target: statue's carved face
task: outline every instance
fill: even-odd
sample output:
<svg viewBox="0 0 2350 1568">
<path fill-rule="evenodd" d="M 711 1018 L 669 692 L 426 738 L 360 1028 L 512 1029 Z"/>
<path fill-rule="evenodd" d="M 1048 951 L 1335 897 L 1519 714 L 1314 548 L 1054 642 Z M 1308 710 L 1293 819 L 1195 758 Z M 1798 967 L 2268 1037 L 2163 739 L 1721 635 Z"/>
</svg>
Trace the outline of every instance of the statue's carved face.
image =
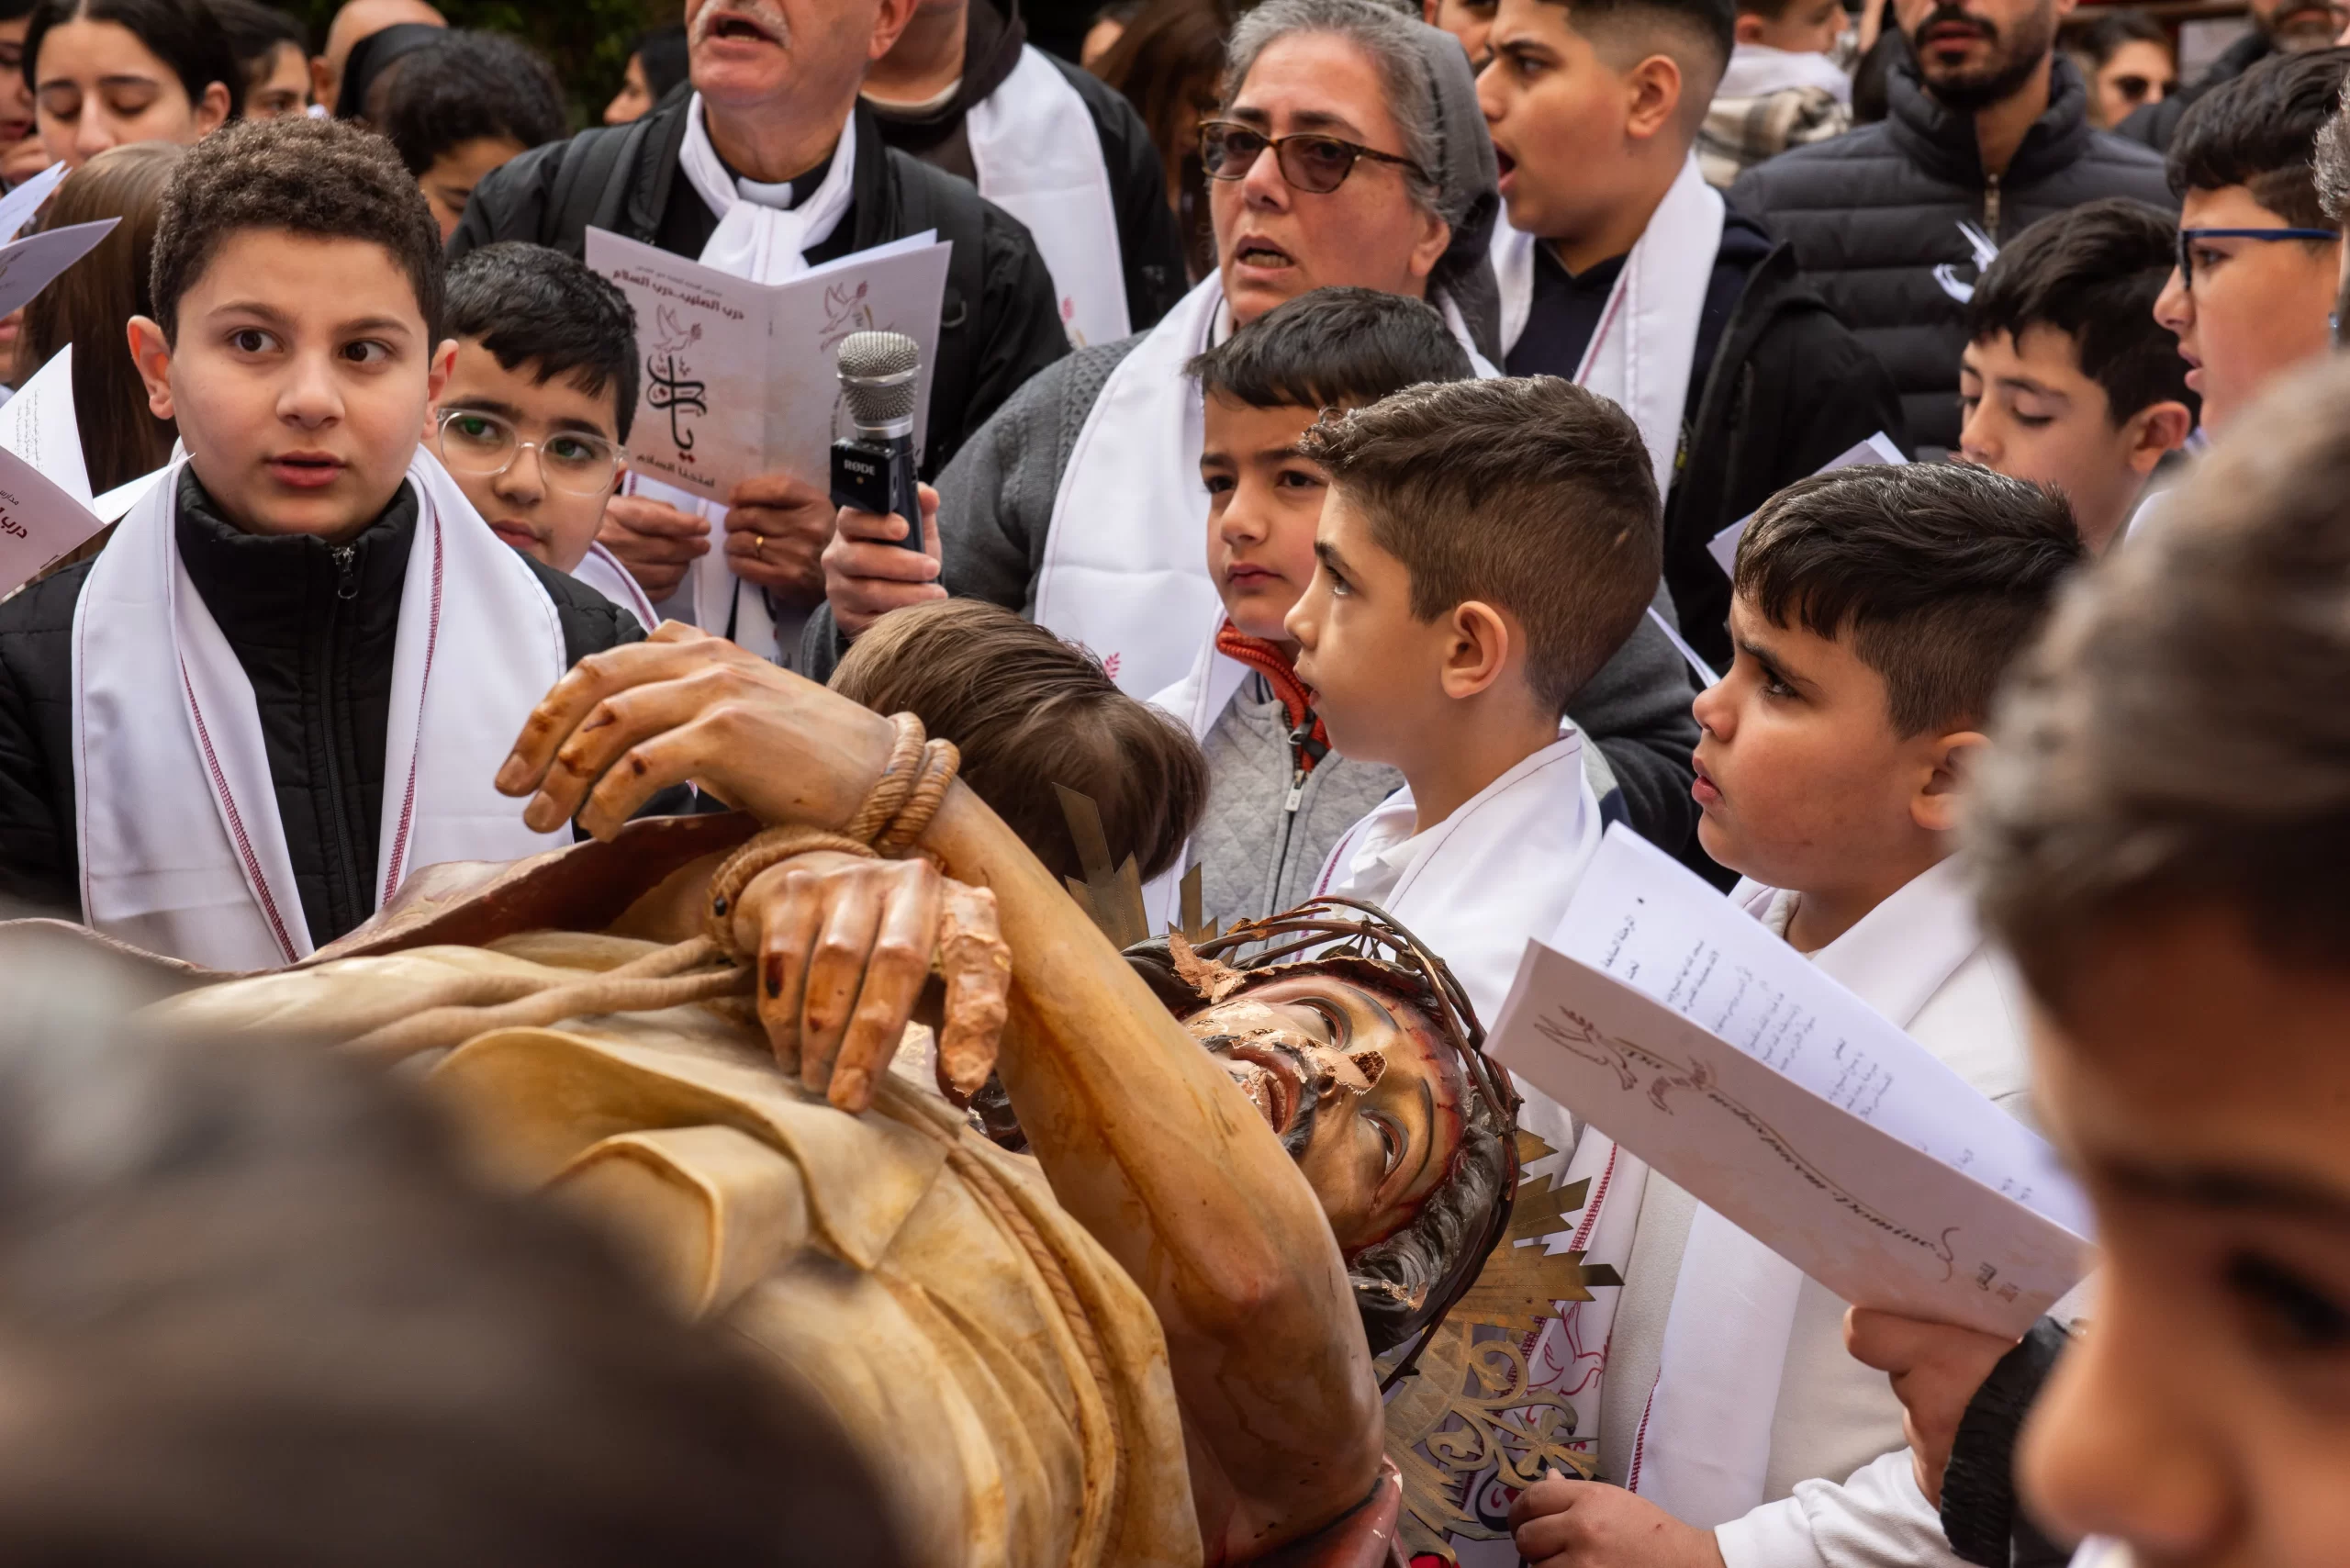
<svg viewBox="0 0 2350 1568">
<path fill-rule="evenodd" d="M 1332 976 L 1308 973 L 1270 980 L 1184 1018 L 1185 1027 L 1220 1058 L 1296 1159 L 1322 1204 L 1342 1253 L 1349 1256 L 1410 1225 L 1428 1193 L 1446 1178 L 1462 1139 L 1468 1087 L 1455 1054 L 1419 1009 L 1383 991 Z"/>
</svg>

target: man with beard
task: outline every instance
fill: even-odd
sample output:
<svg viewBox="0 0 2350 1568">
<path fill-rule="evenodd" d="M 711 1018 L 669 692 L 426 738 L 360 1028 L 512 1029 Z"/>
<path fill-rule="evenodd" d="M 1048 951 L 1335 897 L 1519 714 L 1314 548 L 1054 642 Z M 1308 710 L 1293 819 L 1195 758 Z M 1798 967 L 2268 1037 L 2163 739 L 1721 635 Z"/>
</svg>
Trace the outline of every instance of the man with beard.
<svg viewBox="0 0 2350 1568">
<path fill-rule="evenodd" d="M 481 182 L 449 247 L 452 261 L 494 240 L 545 243 L 578 256 L 591 224 L 765 285 L 788 281 L 818 264 L 930 230 L 953 245 L 932 377 L 923 476 L 933 474 L 1016 387 L 1069 349 L 1052 279 L 1025 228 L 963 181 L 890 148 L 857 95 L 871 64 L 888 53 L 916 12 L 916 0 L 687 0 L 690 94 L 622 127 L 600 128 L 523 155 Z M 823 587 L 818 557 L 832 535 L 834 512 L 823 475 L 777 471 L 743 480 L 722 508 L 674 490 L 614 497 L 599 541 L 623 562 L 665 614 L 706 627 L 770 659 L 788 656 Z"/>
<path fill-rule="evenodd" d="M 2332 44 L 2350 22 L 2350 7 L 2332 0 L 2250 0 L 2246 11 L 2252 28 L 2225 50 L 2192 83 L 2184 84 L 2165 100 L 2141 106 L 2115 128 L 2119 133 L 2166 152 L 2187 109 L 2200 97 L 2273 55 L 2313 50 Z"/>
<path fill-rule="evenodd" d="M 1957 366 L 1965 345 L 1964 304 L 1999 243 L 2042 218 L 2098 197 L 2124 195 L 2176 211 L 2160 160 L 2147 149 L 2090 127 L 2086 85 L 2074 65 L 2052 49 L 2058 25 L 2074 0 L 1897 0 L 1897 17 L 1914 49 L 1889 74 L 1887 118 L 1833 140 L 1794 150 L 1751 170 L 1733 185 L 1729 202 L 1791 243 L 1807 275 L 1888 369 L 1901 392 L 1909 431 L 1926 456 L 1958 444 Z"/>
<path fill-rule="evenodd" d="M 912 21 L 867 76 L 862 96 L 887 144 L 966 179 L 1027 226 L 1055 280 L 1062 319 L 1074 344 L 1112 342 L 1154 324 L 1187 289 L 1181 241 L 1168 201 L 1159 156 L 1139 115 L 1122 94 L 1089 72 L 1058 61 L 1028 43 L 1020 0 L 918 0 Z"/>
</svg>

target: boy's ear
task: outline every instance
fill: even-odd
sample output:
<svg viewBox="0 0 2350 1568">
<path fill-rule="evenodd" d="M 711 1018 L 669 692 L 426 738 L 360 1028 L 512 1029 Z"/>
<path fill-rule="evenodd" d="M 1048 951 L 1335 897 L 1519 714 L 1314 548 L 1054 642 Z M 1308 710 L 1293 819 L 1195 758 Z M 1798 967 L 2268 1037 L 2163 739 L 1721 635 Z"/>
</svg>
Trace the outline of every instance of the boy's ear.
<svg viewBox="0 0 2350 1568">
<path fill-rule="evenodd" d="M 173 352 L 158 322 L 145 316 L 132 316 L 126 326 L 129 352 L 148 392 L 150 411 L 158 420 L 172 420 L 176 419 L 168 375 Z"/>
<path fill-rule="evenodd" d="M 198 138 L 207 134 L 227 122 L 232 106 L 229 85 L 215 81 L 207 85 L 203 95 L 193 106 L 193 117 Z"/>
<path fill-rule="evenodd" d="M 1760 42 L 1767 21 L 1760 14 L 1741 11 L 1737 14 L 1734 25 L 1734 41 L 1739 44 L 1752 45 Z"/>
<path fill-rule="evenodd" d="M 1447 619 L 1447 638 L 1439 677 L 1441 688 L 1449 698 L 1464 700 L 1489 689 L 1501 678 L 1518 638 L 1514 626 L 1499 610 L 1480 600 L 1467 600 L 1455 607 Z"/>
<path fill-rule="evenodd" d="M 1649 140 L 1678 125 L 1684 83 L 1679 64 L 1668 54 L 1655 53 L 1642 58 L 1623 76 L 1627 90 L 1627 134 L 1637 140 Z"/>
<path fill-rule="evenodd" d="M 442 340 L 433 353 L 428 375 L 428 404 L 438 405 L 453 375 L 459 345 L 454 338 Z"/>
<path fill-rule="evenodd" d="M 1967 730 L 1942 734 L 1932 742 L 1932 769 L 1925 784 L 1911 802 L 1911 815 L 1916 825 L 1930 832 L 1945 833 L 1957 827 L 1965 777 L 1981 748 L 1988 745 L 1987 737 L 1980 731 Z"/>
<path fill-rule="evenodd" d="M 2142 476 L 2149 475 L 2165 454 L 2184 445 L 2194 426 L 2194 415 L 2181 401 L 2166 400 L 2149 405 L 2133 415 L 2130 420 L 2128 460 L 2132 470 Z"/>
</svg>

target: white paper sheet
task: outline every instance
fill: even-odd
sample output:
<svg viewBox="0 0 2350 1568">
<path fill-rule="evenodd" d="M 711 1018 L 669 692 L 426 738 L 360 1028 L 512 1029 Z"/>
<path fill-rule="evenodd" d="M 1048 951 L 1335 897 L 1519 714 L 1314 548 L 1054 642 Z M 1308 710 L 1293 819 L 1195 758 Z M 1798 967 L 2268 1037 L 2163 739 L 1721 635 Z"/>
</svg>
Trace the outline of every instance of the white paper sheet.
<svg viewBox="0 0 2350 1568">
<path fill-rule="evenodd" d="M 106 511 L 93 499 L 73 400 L 71 344 L 59 352 L 0 410 L 0 598 L 9 594 L 127 511 L 138 494 L 130 494 L 118 510 Z M 110 499 L 154 481 L 151 476 L 110 493 Z"/>
<path fill-rule="evenodd" d="M 1551 942 L 1558 950 L 1628 984 L 1870 1125 L 2033 1209 L 2052 1223 L 2086 1236 L 2093 1227 L 2089 1206 L 2048 1145 L 1897 1026 L 1683 866 L 1619 824 L 1611 828 L 1574 894 Z"/>
<path fill-rule="evenodd" d="M 67 165 L 61 160 L 0 196 L 0 241 L 12 240 L 31 220 L 69 173 Z"/>
<path fill-rule="evenodd" d="M 95 510 L 76 417 L 72 380 L 73 345 L 68 344 L 51 357 L 0 411 L 0 448 L 17 455 L 66 492 L 87 510 Z"/>
<path fill-rule="evenodd" d="M 1887 433 L 1881 431 L 1824 465 L 1817 473 L 1826 473 L 1851 466 L 1877 465 L 1906 465 L 1908 461 Z M 1755 514 L 1750 513 L 1717 533 L 1707 544 L 1707 552 L 1727 575 L 1732 575 L 1738 544 Z"/>
<path fill-rule="evenodd" d="M 829 481 L 829 446 L 842 426 L 835 360 L 839 342 L 855 330 L 895 330 L 913 338 L 922 352 L 913 441 L 922 448 L 950 247 L 927 231 L 825 263 L 787 283 L 763 286 L 669 253 L 590 227 L 584 250 L 588 264 L 619 286 L 636 309 L 643 386 L 627 452 L 632 470 L 719 502 L 744 478 L 780 469 L 821 487 Z"/>
<path fill-rule="evenodd" d="M 1490 1054 L 1844 1299 L 1854 1304 L 2017 1338 L 2084 1274 L 2088 1247 L 2079 1237 L 1808 1089 L 1629 985 L 1538 942 L 1529 945 L 1489 1044 Z"/>
<path fill-rule="evenodd" d="M 109 218 L 40 233 L 0 246 L 0 316 L 10 314 L 22 308 L 98 244 L 119 223 L 119 218 Z"/>
</svg>

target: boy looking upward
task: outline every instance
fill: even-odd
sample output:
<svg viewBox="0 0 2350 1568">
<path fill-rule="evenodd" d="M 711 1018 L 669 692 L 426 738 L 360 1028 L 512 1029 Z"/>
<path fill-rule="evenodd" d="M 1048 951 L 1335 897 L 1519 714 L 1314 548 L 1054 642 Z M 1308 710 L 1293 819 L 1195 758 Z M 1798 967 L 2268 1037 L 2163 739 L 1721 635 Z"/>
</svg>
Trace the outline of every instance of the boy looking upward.
<svg viewBox="0 0 2350 1568">
<path fill-rule="evenodd" d="M 1511 375 L 1566 376 L 1624 405 L 1642 434 L 1664 507 L 1664 577 L 1685 635 L 1717 667 L 1728 662 L 1726 580 L 1705 546 L 1771 494 L 1880 431 L 1906 439 L 1892 380 L 1801 280 L 1791 252 L 1727 208 L 1691 153 L 1700 122 L 1730 52 L 1735 23 L 1729 0 L 1500 0 L 1490 38 L 1493 61 L 1478 79 L 1479 98 L 1498 158 L 1509 231 L 1495 241 L 1505 366 Z"/>
<path fill-rule="evenodd" d="M 2031 483 L 2053 486 L 2066 497 L 2087 549 L 2100 554 L 2119 536 L 2163 458 L 2183 446 L 2195 423 L 2195 402 L 2175 340 L 2154 319 L 2153 308 L 2175 263 L 2177 228 L 2170 216 L 2125 197 L 2106 198 L 2039 220 L 2009 243 L 1979 280 L 1968 307 L 1968 341 L 1961 368 L 1964 459 Z"/>
<path fill-rule="evenodd" d="M 1527 939 L 1550 934 L 1601 833 L 1597 801 L 1583 771 L 1582 734 L 1561 720 L 1572 699 L 1641 620 L 1658 579 L 1654 485 L 1636 428 L 1616 405 L 1554 377 L 1451 382 L 1414 387 L 1306 430 L 1296 449 L 1329 477 L 1314 542 L 1317 567 L 1283 624 L 1331 745 L 1350 759 L 1397 768 L 1405 787 L 1341 836 L 1314 890 L 1380 902 L 1446 958 L 1483 1017 L 1496 1017 Z"/>
<path fill-rule="evenodd" d="M 1736 563 L 1730 671 L 1697 700 L 1700 840 L 1710 856 L 1745 876 L 1733 898 L 1996 1102 L 2013 1107 L 2026 1092 L 2021 1000 L 2005 965 L 1981 937 L 1953 848 L 1963 780 L 1979 752 L 1994 688 L 2038 628 L 2083 551 L 2063 500 L 2047 491 L 1975 467 L 1934 465 L 1845 469 L 1793 485 L 1768 502 L 1742 537 Z M 1537 1565 L 1583 1563 L 1593 1541 L 1637 1540 L 1610 1567 L 1953 1562 L 1935 1513 L 1917 1487 L 1891 1387 L 1843 1350 L 1843 1304 L 1668 1181 L 1651 1173 L 1634 1199 L 1639 1213 L 1601 1396 L 1602 1469 L 1630 1489 L 1549 1481 L 1522 1495 L 1514 1512 L 1518 1550 Z"/>
<path fill-rule="evenodd" d="M 1203 392 L 1205 423 L 1200 471 L 1210 498 L 1204 554 L 1225 614 L 1185 678 L 1152 700 L 1188 725 L 1209 756 L 1213 780 L 1208 805 L 1187 856 L 1202 870 L 1203 913 L 1224 923 L 1270 914 L 1304 902 L 1338 834 L 1404 783 L 1395 767 L 1335 750 L 1311 694 L 1295 671 L 1298 646 L 1283 624 L 1316 572 L 1315 543 L 1329 478 L 1298 446 L 1325 409 L 1346 412 L 1416 385 L 1468 379 L 1471 362 L 1436 311 L 1420 302 L 1367 288 L 1322 288 L 1276 308 L 1191 363 Z M 1606 778 L 1596 746 L 1585 748 L 1586 765 Z"/>
<path fill-rule="evenodd" d="M 638 398 L 634 310 L 616 286 L 573 258 L 548 248 L 504 241 L 470 252 L 448 270 L 448 330 L 456 342 L 456 360 L 432 410 L 431 441 L 453 477 L 496 534 L 538 562 L 577 577 L 634 615 L 648 632 L 657 622 L 649 601 L 628 571 L 596 541 Z"/>
<path fill-rule="evenodd" d="M 226 969 L 271 968 L 298 959 L 357 925 L 416 868 L 451 859 L 509 859 L 565 841 L 532 830 L 491 784 L 498 756 L 547 686 L 577 658 L 643 635 L 630 618 L 587 588 L 501 545 L 419 440 L 457 350 L 443 336 L 443 285 L 437 228 L 413 180 L 382 140 L 346 124 L 294 118 L 229 127 L 189 151 L 167 187 L 154 244 L 154 319 L 133 318 L 129 338 L 156 417 L 175 420 L 188 454 L 122 522 L 106 552 L 0 606 L 0 892 L 78 912 L 95 928 L 149 949 Z"/>
<path fill-rule="evenodd" d="M 2167 156 L 2168 181 L 2181 198 L 2179 264 L 2155 305 L 2156 319 L 2177 337 L 2177 352 L 2190 367 L 2185 384 L 2201 396 L 2202 425 L 2217 437 L 2265 385 L 2283 372 L 2327 353 L 2342 252 L 2342 241 L 2319 198 L 2311 161 L 2318 137 L 2336 108 L 2350 65 L 2350 49 L 2331 48 L 2271 58 L 2200 97 L 2181 119 Z"/>
</svg>

